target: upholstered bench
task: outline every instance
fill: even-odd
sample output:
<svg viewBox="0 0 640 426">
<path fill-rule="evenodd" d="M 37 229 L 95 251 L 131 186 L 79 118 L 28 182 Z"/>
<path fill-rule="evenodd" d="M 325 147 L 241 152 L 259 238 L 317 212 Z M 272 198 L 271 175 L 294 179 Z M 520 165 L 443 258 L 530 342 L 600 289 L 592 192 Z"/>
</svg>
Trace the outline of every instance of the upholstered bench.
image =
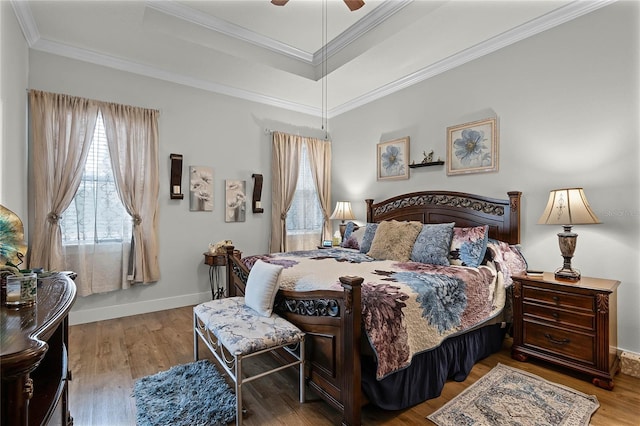
<svg viewBox="0 0 640 426">
<path fill-rule="evenodd" d="M 305 356 L 304 333 L 286 320 L 271 311 L 273 300 L 271 298 L 271 307 L 264 312 L 257 311 L 247 305 L 244 297 L 232 297 L 209 301 L 194 307 L 194 359 L 198 361 L 198 342 L 200 337 L 235 383 L 236 407 L 236 425 L 242 424 L 242 384 L 292 366 L 299 365 L 299 381 L 300 403 L 305 402 L 305 389 L 304 374 Z M 242 363 L 244 359 L 272 351 L 282 348 L 286 349 L 292 356 L 294 361 L 249 377 L 244 377 Z"/>
</svg>

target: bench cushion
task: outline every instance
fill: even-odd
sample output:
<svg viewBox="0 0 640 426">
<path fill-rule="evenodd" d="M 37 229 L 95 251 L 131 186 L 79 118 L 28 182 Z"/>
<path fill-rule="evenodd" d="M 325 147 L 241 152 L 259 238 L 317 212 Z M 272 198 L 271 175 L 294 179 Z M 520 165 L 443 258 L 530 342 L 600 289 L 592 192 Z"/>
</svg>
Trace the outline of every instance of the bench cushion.
<svg viewBox="0 0 640 426">
<path fill-rule="evenodd" d="M 244 297 L 230 297 L 206 302 L 194 307 L 194 312 L 206 329 L 213 333 L 220 343 L 232 354 L 244 355 L 266 349 L 283 345 L 295 344 L 300 341 L 304 333 L 291 323 L 274 313 L 269 317 L 264 317 L 245 305 Z"/>
</svg>

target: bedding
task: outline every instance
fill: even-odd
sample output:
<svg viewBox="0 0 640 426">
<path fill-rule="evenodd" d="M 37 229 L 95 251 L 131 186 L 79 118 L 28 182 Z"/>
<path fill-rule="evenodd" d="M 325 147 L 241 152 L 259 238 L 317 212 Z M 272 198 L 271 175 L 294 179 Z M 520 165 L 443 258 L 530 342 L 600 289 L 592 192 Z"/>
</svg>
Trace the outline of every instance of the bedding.
<svg viewBox="0 0 640 426">
<path fill-rule="evenodd" d="M 258 261 L 283 266 L 279 284 L 280 289 L 301 292 L 316 290 L 329 290 L 340 291 L 341 287 L 337 277 L 349 275 L 363 277 L 362 292 L 362 322 L 364 331 L 376 357 L 376 378 L 380 380 L 410 365 L 414 356 L 438 346 L 448 337 L 465 332 L 486 322 L 498 315 L 505 306 L 505 288 L 503 274 L 493 262 L 475 267 L 456 265 L 438 265 L 409 261 L 377 260 L 363 253 L 361 249 L 333 248 L 329 249 L 270 254 L 246 257 L 242 260 L 249 270 Z"/>
</svg>

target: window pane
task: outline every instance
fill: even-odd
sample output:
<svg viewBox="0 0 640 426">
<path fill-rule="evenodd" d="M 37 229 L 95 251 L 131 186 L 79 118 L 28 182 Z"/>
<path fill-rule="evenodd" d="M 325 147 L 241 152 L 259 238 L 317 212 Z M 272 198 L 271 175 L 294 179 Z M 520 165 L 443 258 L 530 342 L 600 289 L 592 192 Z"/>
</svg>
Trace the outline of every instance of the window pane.
<svg viewBox="0 0 640 426">
<path fill-rule="evenodd" d="M 301 156 L 297 186 L 292 205 L 287 215 L 287 234 L 318 233 L 322 231 L 323 219 L 322 211 L 320 207 L 318 196 L 311 172 L 310 165 L 307 154 L 306 144 L 303 144 L 302 154 Z"/>
<path fill-rule="evenodd" d="M 70 245 L 90 243 L 116 242 L 129 241 L 131 237 L 131 221 L 118 196 L 111 166 L 103 120 L 101 115 L 99 115 L 80 186 L 71 204 L 63 214 L 61 222 L 63 245 Z"/>
</svg>

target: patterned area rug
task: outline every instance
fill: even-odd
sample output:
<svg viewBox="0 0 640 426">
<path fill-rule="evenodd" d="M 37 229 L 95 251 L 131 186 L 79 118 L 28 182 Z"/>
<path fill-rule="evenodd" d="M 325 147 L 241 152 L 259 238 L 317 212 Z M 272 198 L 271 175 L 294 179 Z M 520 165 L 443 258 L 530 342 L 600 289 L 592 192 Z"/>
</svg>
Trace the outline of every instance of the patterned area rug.
<svg viewBox="0 0 640 426">
<path fill-rule="evenodd" d="M 235 396 L 226 382 L 214 365 L 207 360 L 202 360 L 192 363 L 175 366 L 168 370 L 139 379 L 134 386 L 134 395 L 136 402 L 138 426 L 158 426 L 162 425 L 183 426 L 210 425 L 225 425 L 235 418 Z"/>
<path fill-rule="evenodd" d="M 542 378 L 524 371 L 499 364 L 463 392 L 427 418 L 439 426 L 487 425 L 532 426 L 563 425 L 568 426 L 588 425 L 592 414 L 600 407 L 596 396 L 587 395 L 562 385 L 547 381 Z"/>
</svg>

